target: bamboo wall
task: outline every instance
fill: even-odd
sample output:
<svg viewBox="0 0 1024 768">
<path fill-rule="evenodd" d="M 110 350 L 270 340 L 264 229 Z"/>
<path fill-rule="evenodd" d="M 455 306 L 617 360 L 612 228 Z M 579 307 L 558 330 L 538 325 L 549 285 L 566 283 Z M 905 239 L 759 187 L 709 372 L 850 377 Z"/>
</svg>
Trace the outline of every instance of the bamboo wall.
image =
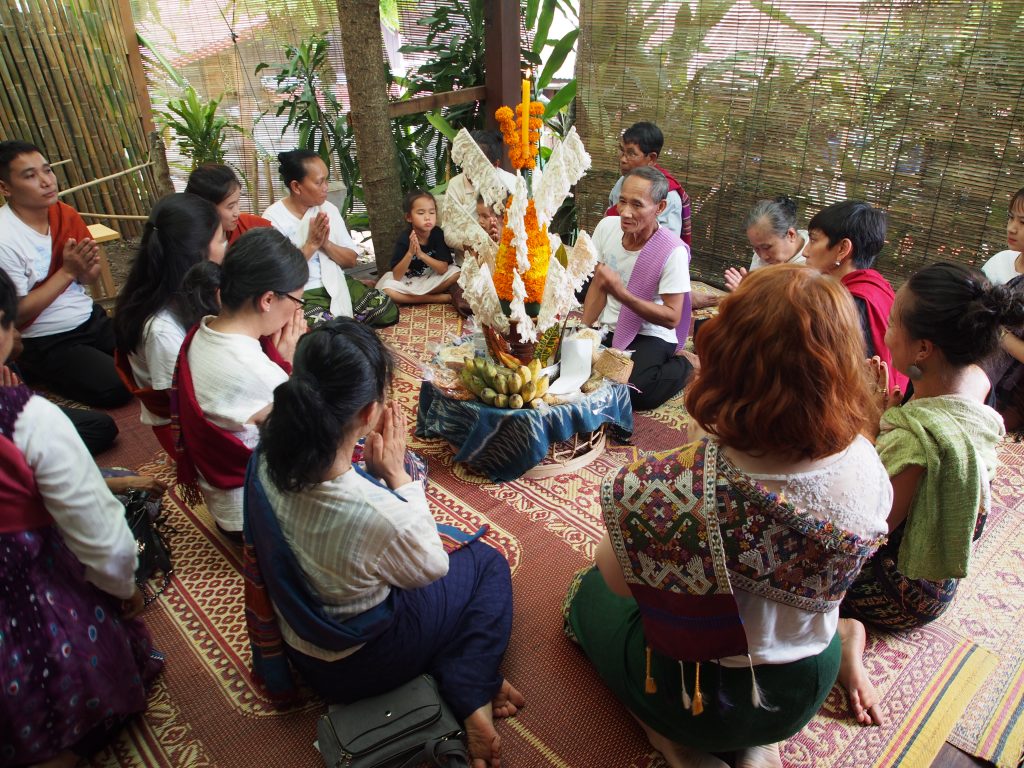
<svg viewBox="0 0 1024 768">
<path fill-rule="evenodd" d="M 147 162 L 149 150 L 126 56 L 126 32 L 115 0 L 21 0 L 17 3 L 0 3 L 0 138 L 28 140 L 38 145 L 51 162 L 71 160 L 55 169 L 62 188 L 69 188 Z M 125 215 L 147 215 L 157 196 L 152 167 L 65 196 L 61 199 L 81 211 Z M 140 234 L 140 222 L 104 222 L 130 237 Z M 134 42 L 134 29 L 126 31 Z"/>
<path fill-rule="evenodd" d="M 896 285 L 925 263 L 950 259 L 978 265 L 1007 246 L 1005 228 L 1008 199 L 1024 182 L 1024 52 L 1017 35 L 1024 21 L 1023 0 L 967 3 L 960 0 L 921 0 L 883 3 L 876 0 L 702 0 L 668 4 L 654 0 L 581 0 L 577 125 L 595 164 L 579 189 L 580 223 L 590 231 L 608 204 L 608 193 L 619 174 L 616 145 L 622 130 L 643 119 L 657 122 L 666 136 L 661 162 L 674 173 L 693 200 L 693 274 L 720 285 L 725 267 L 749 265 L 751 254 L 742 223 L 755 201 L 786 193 L 798 202 L 801 227 L 822 207 L 845 198 L 860 198 L 885 209 L 889 215 L 888 243 L 877 265 Z"/>
</svg>

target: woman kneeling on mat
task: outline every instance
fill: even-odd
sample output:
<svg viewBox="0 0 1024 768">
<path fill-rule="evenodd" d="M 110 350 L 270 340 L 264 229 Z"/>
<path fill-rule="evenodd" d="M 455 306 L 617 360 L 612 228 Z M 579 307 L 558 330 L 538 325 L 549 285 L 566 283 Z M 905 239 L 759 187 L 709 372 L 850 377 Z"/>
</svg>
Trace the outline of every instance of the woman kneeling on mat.
<svg viewBox="0 0 1024 768">
<path fill-rule="evenodd" d="M 737 767 L 781 766 L 779 743 L 798 732 L 816 713 L 836 680 L 840 665 L 839 604 L 847 588 L 884 536 L 892 495 L 887 476 L 870 442 L 860 435 L 875 413 L 856 310 L 842 285 L 800 265 L 781 265 L 751 273 L 721 304 L 720 314 L 707 322 L 696 342 L 703 368 L 686 394 L 686 409 L 707 435 L 681 448 L 652 455 L 606 478 L 600 493 L 607 534 L 598 546 L 595 566 L 576 575 L 566 602 L 566 629 L 672 766 L 726 766 L 711 753 L 737 752 Z"/>
<path fill-rule="evenodd" d="M 292 377 L 275 390 L 273 408 L 261 429 L 262 442 L 251 460 L 246 486 L 244 531 L 248 572 L 258 572 L 264 591 L 247 578 L 246 601 L 255 672 L 270 689 L 287 690 L 280 650 L 309 686 L 327 700 L 349 702 L 389 691 L 425 672 L 434 675 L 441 693 L 465 727 L 475 768 L 498 765 L 500 741 L 492 717 L 513 714 L 524 699 L 498 672 L 512 625 L 510 569 L 500 552 L 477 540 L 447 555 L 428 506 L 423 483 L 412 479 L 406 468 L 406 423 L 398 403 L 386 401 L 394 366 L 390 354 L 372 330 L 351 319 L 338 318 L 310 332 L 297 344 Z M 252 624 L 256 616 L 271 620 L 275 614 L 283 648 L 268 649 L 266 638 L 275 634 L 273 626 Z M 366 472 L 352 462 L 354 448 L 363 436 Z"/>
</svg>

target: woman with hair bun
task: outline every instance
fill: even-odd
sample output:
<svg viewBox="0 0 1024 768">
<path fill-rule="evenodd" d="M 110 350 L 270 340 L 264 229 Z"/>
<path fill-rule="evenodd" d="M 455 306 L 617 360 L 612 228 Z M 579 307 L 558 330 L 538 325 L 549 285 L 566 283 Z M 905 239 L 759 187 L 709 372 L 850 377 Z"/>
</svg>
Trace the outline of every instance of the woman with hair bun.
<svg viewBox="0 0 1024 768">
<path fill-rule="evenodd" d="M 426 672 L 434 676 L 444 698 L 465 725 L 474 768 L 498 765 L 500 742 L 492 717 L 514 714 L 524 699 L 498 672 L 512 626 L 510 567 L 498 551 L 477 540 L 448 555 L 444 550 L 421 483 L 410 478 L 405 465 L 407 426 L 400 407 L 388 399 L 393 367 L 391 355 L 372 330 L 351 319 L 338 318 L 311 330 L 297 346 L 293 376 L 274 391 L 273 409 L 261 427 L 262 442 L 253 457 L 246 482 L 245 542 L 274 609 L 261 612 L 247 586 L 247 615 L 277 616 L 277 626 L 290 664 L 312 688 L 329 701 L 351 701 L 386 692 Z M 273 629 L 250 632 L 255 674 L 283 689 L 278 653 L 266 657 L 260 651 Z M 365 436 L 365 471 L 351 461 L 356 443 Z"/>
<path fill-rule="evenodd" d="M 758 201 L 746 216 L 745 229 L 748 240 L 754 251 L 749 269 L 750 272 L 768 265 L 788 263 L 801 264 L 805 262 L 803 251 L 808 241 L 808 232 L 797 228 L 797 203 L 785 194 L 770 200 L 766 199 Z M 747 269 L 728 268 L 725 273 L 725 285 L 728 290 L 733 291 L 748 273 Z"/>
<path fill-rule="evenodd" d="M 190 192 L 167 195 L 156 203 L 145 226 L 140 246 L 124 286 L 117 299 L 113 321 L 116 342 L 115 363 L 124 385 L 140 400 L 140 421 L 151 426 L 162 447 L 173 457 L 174 447 L 170 424 L 170 393 L 176 360 L 187 332 L 200 318 L 182 291 L 185 277 L 191 268 L 207 260 L 217 264 L 223 260 L 225 251 L 224 231 L 214 205 Z"/>
<path fill-rule="evenodd" d="M 736 764 L 745 768 L 781 768 L 779 743 L 797 733 L 816 713 L 836 680 L 840 664 L 839 605 L 847 588 L 881 540 L 892 498 L 888 478 L 870 442 L 861 434 L 876 417 L 854 302 L 841 284 L 803 266 L 786 264 L 753 272 L 722 302 L 719 316 L 708 320 L 695 342 L 703 367 L 687 391 L 686 409 L 706 435 L 676 450 L 653 454 L 605 478 L 600 496 L 607 534 L 597 547 L 595 567 L 577 574 L 565 603 L 566 633 L 580 645 L 606 684 L 639 722 L 670 766 L 725 766 L 709 753 L 737 751 Z"/>
<path fill-rule="evenodd" d="M 952 603 L 959 579 L 968 575 L 973 542 L 980 537 L 990 506 L 990 485 L 998 464 L 996 449 L 1004 434 L 1004 423 L 997 412 L 984 403 L 990 384 L 977 365 L 997 350 L 1004 326 L 1017 327 L 1024 323 L 1024 299 L 1004 286 L 994 286 L 977 270 L 961 264 L 939 263 L 921 269 L 897 292 L 885 340 L 896 369 L 910 376 L 914 395 L 901 406 L 888 408 L 882 416 L 876 448 L 892 482 L 895 497 L 888 520 L 889 540 L 865 566 L 843 603 L 844 658 L 840 679 L 850 692 L 852 711 L 862 723 L 880 722 L 876 699 L 861 660 L 865 641 L 864 622 L 884 631 L 909 630 L 937 619 Z M 879 380 L 879 392 L 887 388 L 884 374 Z M 888 403 L 899 403 L 898 389 Z"/>
<path fill-rule="evenodd" d="M 308 263 L 309 276 L 304 287 L 303 299 L 307 302 L 307 316 L 315 320 L 315 313 L 327 312 L 336 317 L 353 315 L 352 300 L 344 270 L 356 265 L 356 248 L 339 209 L 327 199 L 329 168 L 316 152 L 304 148 L 278 153 L 280 178 L 288 190 L 288 195 L 267 208 L 262 214 L 299 249 Z"/>
<path fill-rule="evenodd" d="M 201 197 L 214 205 L 220 217 L 228 245 L 232 244 L 249 229 L 274 226 L 268 219 L 240 211 L 241 184 L 233 169 L 224 164 L 206 163 L 195 168 L 191 173 L 184 191 Z"/>
<path fill-rule="evenodd" d="M 176 412 L 180 434 L 177 446 L 178 482 L 183 485 L 189 501 L 199 502 L 199 490 L 219 529 L 239 540 L 242 527 L 242 503 L 245 466 L 259 438 L 258 425 L 270 410 L 274 388 L 288 379 L 296 342 L 305 329 L 301 292 L 308 275 L 306 260 L 284 235 L 270 228 L 250 230 L 229 248 L 219 272 L 220 314 L 203 318 L 186 336 L 178 358 L 171 412 Z"/>
</svg>

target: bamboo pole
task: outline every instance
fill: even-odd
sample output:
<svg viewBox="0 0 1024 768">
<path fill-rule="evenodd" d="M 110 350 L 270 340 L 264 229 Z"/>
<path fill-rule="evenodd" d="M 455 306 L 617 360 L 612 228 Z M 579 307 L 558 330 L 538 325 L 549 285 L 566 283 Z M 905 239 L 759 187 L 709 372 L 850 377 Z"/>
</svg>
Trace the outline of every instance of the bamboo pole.
<svg viewBox="0 0 1024 768">
<path fill-rule="evenodd" d="M 264 158 L 264 165 L 266 173 L 268 189 L 268 207 L 274 203 L 275 201 L 274 179 L 271 168 L 271 164 L 269 158 Z"/>
<path fill-rule="evenodd" d="M 58 197 L 97 185 L 110 180 L 115 179 L 145 168 L 152 166 L 154 163 L 150 161 L 146 163 L 137 165 L 127 169 L 113 173 L 103 177 L 86 182 L 58 192 Z"/>
<path fill-rule="evenodd" d="M 98 218 L 115 220 L 138 221 L 147 221 L 149 216 L 132 214 L 134 215 L 111 214 L 87 212 L 83 211 L 78 211 L 78 214 L 83 217 L 90 218 Z"/>
</svg>

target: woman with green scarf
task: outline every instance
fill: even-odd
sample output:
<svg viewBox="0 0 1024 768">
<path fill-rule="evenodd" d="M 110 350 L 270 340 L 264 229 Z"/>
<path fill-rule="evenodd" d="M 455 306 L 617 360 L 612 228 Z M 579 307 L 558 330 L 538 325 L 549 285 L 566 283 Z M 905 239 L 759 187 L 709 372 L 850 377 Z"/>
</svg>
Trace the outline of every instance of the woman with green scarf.
<svg viewBox="0 0 1024 768">
<path fill-rule="evenodd" d="M 881 713 L 862 662 L 866 623 L 885 631 L 908 630 L 935 620 L 950 606 L 960 579 L 968 575 L 973 542 L 980 537 L 990 506 L 990 485 L 998 464 L 996 449 L 1005 432 L 1001 416 L 984 402 L 991 385 L 978 365 L 996 351 L 1004 328 L 1024 324 L 1024 302 L 1021 295 L 1003 286 L 993 286 L 981 272 L 961 264 L 939 263 L 918 270 L 897 293 L 885 341 L 897 369 L 911 378 L 914 393 L 906 402 L 883 412 L 876 448 L 893 484 L 894 500 L 889 519 L 890 539 L 864 567 L 842 604 L 843 658 L 839 678 L 850 693 L 851 709 L 861 724 L 881 723 Z M 900 403 L 897 390 L 891 404 Z"/>
</svg>

